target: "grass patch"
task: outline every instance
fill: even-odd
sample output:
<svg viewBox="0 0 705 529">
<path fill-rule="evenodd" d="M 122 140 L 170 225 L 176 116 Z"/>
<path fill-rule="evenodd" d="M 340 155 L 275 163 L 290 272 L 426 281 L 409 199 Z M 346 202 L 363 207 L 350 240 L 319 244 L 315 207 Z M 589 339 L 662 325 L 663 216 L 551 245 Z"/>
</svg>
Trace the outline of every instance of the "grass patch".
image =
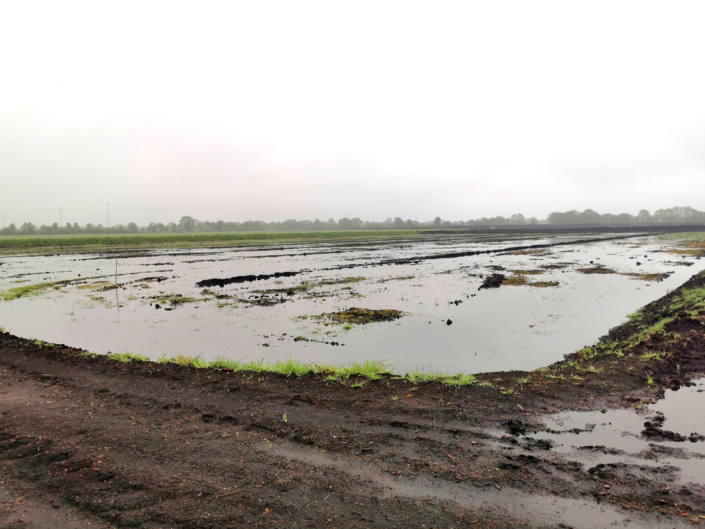
<svg viewBox="0 0 705 529">
<path fill-rule="evenodd" d="M 401 311 L 390 309 L 383 309 L 379 310 L 359 308 L 352 308 L 347 310 L 331 313 L 326 313 L 312 317 L 319 320 L 326 319 L 332 324 L 348 325 L 357 324 L 365 324 L 375 322 L 380 322 L 393 321 L 402 317 L 405 314 Z"/>
<path fill-rule="evenodd" d="M 664 357 L 664 353 L 654 352 L 646 352 L 639 356 L 640 360 L 647 362 L 650 361 L 662 361 Z"/>
<path fill-rule="evenodd" d="M 273 372 L 278 373 L 287 377 L 295 376 L 300 377 L 313 372 L 313 367 L 311 363 L 307 363 L 288 356 L 285 360 L 279 361 L 274 364 L 271 369 Z"/>
<path fill-rule="evenodd" d="M 208 367 L 209 363 L 205 360 L 199 357 L 187 356 L 180 354 L 168 361 L 174 363 L 178 365 L 185 366 L 189 366 L 199 368 L 203 368 Z"/>
<path fill-rule="evenodd" d="M 474 385 L 477 381 L 473 375 L 467 374 L 462 374 L 460 373 L 454 376 L 449 376 L 441 379 L 444 384 L 455 387 L 466 386 Z"/>
<path fill-rule="evenodd" d="M 595 267 L 579 268 L 577 270 L 578 272 L 584 274 L 614 274 L 618 273 L 614 270 L 607 268 L 603 266 L 593 266 Z"/>
<path fill-rule="evenodd" d="M 62 281 L 50 282 L 45 282 L 17 287 L 8 290 L 4 292 L 0 293 L 0 300 L 5 301 L 9 301 L 25 297 L 29 297 L 38 295 L 52 289 L 58 290 L 71 282 L 67 280 Z"/>
<path fill-rule="evenodd" d="M 140 353 L 136 353 L 125 351 L 125 352 L 106 355 L 106 358 L 116 361 L 123 362 L 141 361 L 144 362 L 149 361 L 149 358 L 144 355 Z"/>
<path fill-rule="evenodd" d="M 529 281 L 525 276 L 525 274 L 539 274 L 544 272 L 542 271 L 530 270 L 526 271 L 517 270 L 513 271 L 516 275 L 504 279 L 501 284 L 504 286 L 529 286 L 537 288 L 557 287 L 560 283 L 556 281 Z"/>
<path fill-rule="evenodd" d="M 135 250 L 161 248 L 226 247 L 248 245 L 272 244 L 289 242 L 339 240 L 356 240 L 374 238 L 395 238 L 414 239 L 426 236 L 437 237 L 437 232 L 426 234 L 424 230 L 411 229 L 405 230 L 316 231 L 308 232 L 244 232 L 149 234 L 82 234 L 60 235 L 22 235 L 0 236 L 0 254 L 39 253 L 49 251 L 53 253 L 64 253 Z"/>
</svg>

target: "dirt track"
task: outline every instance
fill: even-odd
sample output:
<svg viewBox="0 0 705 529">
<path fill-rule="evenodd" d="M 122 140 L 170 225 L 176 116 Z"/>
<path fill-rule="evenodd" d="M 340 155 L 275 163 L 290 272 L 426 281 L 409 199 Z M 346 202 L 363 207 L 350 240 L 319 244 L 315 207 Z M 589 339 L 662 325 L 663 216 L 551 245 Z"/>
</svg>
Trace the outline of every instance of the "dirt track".
<svg viewBox="0 0 705 529">
<path fill-rule="evenodd" d="M 4 527 L 195 527 L 202 528 L 262 526 L 305 527 L 570 527 L 678 527 L 704 521 L 705 491 L 699 486 L 665 489 L 671 477 L 628 465 L 607 471 L 586 468 L 551 452 L 550 446 L 529 437 L 543 414 L 561 410 L 627 407 L 656 399 L 663 390 L 705 373 L 703 317 L 682 312 L 665 329 L 683 340 L 654 337 L 648 345 L 670 353 L 668 360 L 647 365 L 636 358 L 596 358 L 590 362 L 603 370 L 577 383 L 549 381 L 533 372 L 534 383 L 511 396 L 478 385 L 451 389 L 439 383 L 420 385 L 390 378 L 369 382 L 361 389 L 311 376 L 296 380 L 270 374 L 238 373 L 143 362 L 124 363 L 87 356 L 67 346 L 43 347 L 8 334 L 0 334 L 0 523 Z M 477 377 L 499 386 L 510 385 L 521 373 L 492 373 Z M 658 320 L 676 292 L 648 307 L 644 322 Z M 628 324 L 611 332 L 611 340 L 627 337 L 636 329 Z M 643 383 L 646 371 L 657 381 L 650 389 Z M 705 277 L 693 278 L 688 286 L 705 285 Z"/>
</svg>

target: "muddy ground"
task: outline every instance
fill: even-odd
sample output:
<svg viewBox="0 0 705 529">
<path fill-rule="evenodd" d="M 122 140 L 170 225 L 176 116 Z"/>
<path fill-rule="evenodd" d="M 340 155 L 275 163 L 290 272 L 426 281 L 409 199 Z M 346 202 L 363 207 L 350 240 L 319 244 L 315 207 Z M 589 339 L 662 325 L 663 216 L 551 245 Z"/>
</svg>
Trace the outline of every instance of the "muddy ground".
<svg viewBox="0 0 705 529">
<path fill-rule="evenodd" d="M 705 521 L 705 488 L 699 485 L 675 486 L 671 473 L 631 464 L 588 467 L 552 453 L 550 443 L 531 438 L 532 431 L 543 429 L 540 417 L 557 411 L 638 407 L 658 399 L 665 391 L 705 374 L 705 318 L 702 310 L 676 302 L 684 290 L 705 286 L 703 273 L 679 289 L 646 307 L 639 319 L 612 330 L 604 343 L 611 345 L 572 355 L 567 363 L 530 373 L 486 373 L 473 385 L 454 388 L 435 382 L 420 385 L 386 376 L 357 388 L 315 376 L 289 379 L 275 374 L 232 372 L 144 362 L 120 362 L 62 345 L 47 345 L 0 333 L 0 527 L 91 527 L 208 528 L 231 527 L 609 527 L 678 527 Z M 645 434 L 666 437 L 670 434 L 653 423 Z M 658 350 L 663 359 L 645 362 L 643 352 Z M 669 319 L 658 332 L 643 332 L 665 317 Z M 517 379 L 527 379 L 516 393 L 499 389 L 517 387 Z M 625 355 L 604 354 L 619 347 Z"/>
</svg>

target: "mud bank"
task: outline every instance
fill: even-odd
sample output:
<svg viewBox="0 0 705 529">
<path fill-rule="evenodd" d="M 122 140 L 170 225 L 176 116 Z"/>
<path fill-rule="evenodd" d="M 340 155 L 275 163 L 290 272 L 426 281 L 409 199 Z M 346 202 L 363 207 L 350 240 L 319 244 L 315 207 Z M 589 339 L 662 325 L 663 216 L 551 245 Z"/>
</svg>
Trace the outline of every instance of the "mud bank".
<svg viewBox="0 0 705 529">
<path fill-rule="evenodd" d="M 62 345 L 46 344 L 0 333 L 0 490 L 4 502 L 1 521 L 5 527 L 42 527 L 49 511 L 66 520 L 66 527 L 178 527 L 208 528 L 258 526 L 328 527 L 680 527 L 705 521 L 705 476 L 686 484 L 674 469 L 620 456 L 609 464 L 577 460 L 548 438 L 558 431 L 545 425 L 554 414 L 574 410 L 634 413 L 705 372 L 705 274 L 699 274 L 675 291 L 642 309 L 626 324 L 612 330 L 600 343 L 568 356 L 564 361 L 533 372 L 504 372 L 479 374 L 473 384 L 453 388 L 440 382 L 420 383 L 388 376 L 354 385 L 314 374 L 295 379 L 264 372 L 234 372 L 146 362 L 121 362 Z M 668 412 L 665 423 L 652 421 L 643 442 L 653 443 L 652 431 L 667 432 Z M 608 450 L 587 445 L 582 452 Z M 699 439 L 679 443 L 699 447 Z"/>
</svg>

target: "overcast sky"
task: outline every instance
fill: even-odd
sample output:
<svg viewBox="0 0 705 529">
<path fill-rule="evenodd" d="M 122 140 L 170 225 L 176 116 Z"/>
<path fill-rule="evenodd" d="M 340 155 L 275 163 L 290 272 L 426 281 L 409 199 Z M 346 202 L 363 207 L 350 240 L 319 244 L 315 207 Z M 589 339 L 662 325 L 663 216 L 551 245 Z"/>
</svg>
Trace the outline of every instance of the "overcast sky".
<svg viewBox="0 0 705 529">
<path fill-rule="evenodd" d="M 465 219 L 517 213 L 544 218 L 551 210 L 588 209 L 615 213 L 680 206 L 705 210 L 705 2 L 596 1 L 366 2 L 362 1 L 134 2 L 22 1 L 0 3 L 0 206 L 7 222 L 54 223 L 62 206 L 65 222 L 105 223 L 105 207 L 98 200 L 111 201 L 111 223 L 177 221 L 184 214 L 203 220 L 274 220 L 355 216 L 363 218 Z"/>
</svg>

